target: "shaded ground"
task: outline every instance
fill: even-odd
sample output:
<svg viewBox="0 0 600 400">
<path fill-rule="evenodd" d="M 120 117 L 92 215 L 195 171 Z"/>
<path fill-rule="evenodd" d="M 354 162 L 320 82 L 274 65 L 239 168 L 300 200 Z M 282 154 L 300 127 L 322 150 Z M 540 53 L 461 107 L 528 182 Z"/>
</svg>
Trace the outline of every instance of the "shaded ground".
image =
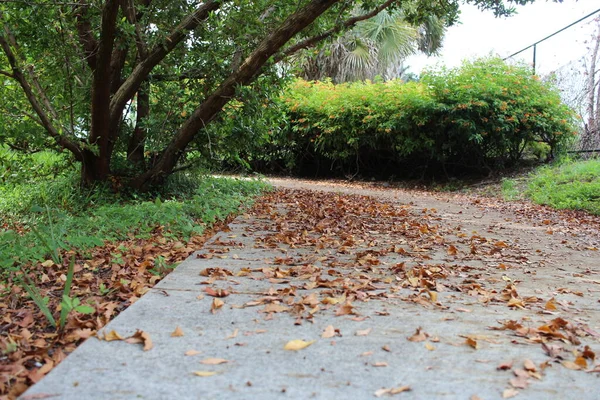
<svg viewBox="0 0 600 400">
<path fill-rule="evenodd" d="M 111 329 L 127 337 L 139 330 L 152 339 L 153 347 L 138 334 L 148 351 L 124 342 L 90 339 L 24 396 L 54 395 L 60 398 L 293 398 L 367 398 L 396 395 L 400 398 L 492 399 L 519 396 L 530 399 L 565 398 L 595 399 L 600 370 L 595 354 L 600 348 L 600 269 L 598 251 L 600 240 L 599 219 L 580 213 L 554 211 L 524 203 L 505 204 L 492 199 L 459 195 L 439 195 L 377 187 L 272 179 L 281 189 L 257 203 L 252 212 L 231 222 L 229 231 L 220 233 L 107 327 L 105 339 L 114 339 Z"/>
</svg>

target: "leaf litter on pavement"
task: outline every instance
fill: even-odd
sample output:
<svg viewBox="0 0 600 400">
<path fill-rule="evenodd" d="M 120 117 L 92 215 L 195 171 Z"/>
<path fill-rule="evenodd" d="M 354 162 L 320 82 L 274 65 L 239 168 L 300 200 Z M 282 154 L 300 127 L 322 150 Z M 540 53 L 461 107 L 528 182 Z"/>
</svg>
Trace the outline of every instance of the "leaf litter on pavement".
<svg viewBox="0 0 600 400">
<path fill-rule="evenodd" d="M 511 344 L 541 346 L 539 353 L 549 359 L 538 368 L 529 359 L 514 367 L 517 361 L 498 360 L 498 371 L 512 371 L 502 395 L 508 399 L 527 389 L 532 379 L 542 379 L 544 369 L 551 364 L 561 365 L 566 369 L 596 373 L 600 371 L 593 349 L 583 340 L 597 343 L 600 336 L 580 319 L 566 311 L 576 308 L 565 296 L 583 294 L 580 287 L 562 284 L 560 289 L 546 296 L 521 288 L 522 278 L 517 272 L 530 273 L 532 255 L 521 244 L 498 236 L 493 226 L 484 234 L 445 224 L 435 209 L 425 209 L 366 196 L 284 189 L 270 194 L 257 203 L 250 214 L 256 219 L 250 230 L 269 233 L 256 235 L 255 248 L 278 251 L 281 255 L 256 266 L 233 271 L 222 268 L 206 268 L 201 273 L 204 294 L 211 297 L 210 313 L 225 312 L 239 308 L 255 307 L 258 317 L 267 321 L 279 314 L 292 317 L 292 324 L 312 323 L 329 316 L 365 323 L 365 319 L 389 316 L 385 308 L 371 315 L 361 315 L 360 303 L 376 301 L 384 305 L 400 301 L 408 307 L 424 308 L 448 314 L 446 321 L 453 322 L 452 312 L 476 313 L 475 308 L 493 306 L 504 307 L 507 318 L 517 311 L 530 314 L 519 319 L 506 319 L 486 328 L 507 338 L 503 345 Z M 73 315 L 68 325 L 71 341 L 41 359 L 57 364 L 85 337 L 89 337 L 127 304 L 139 298 L 157 279 L 145 275 L 149 265 L 132 259 L 132 267 L 110 264 L 103 276 L 112 278 L 115 300 L 103 303 L 97 299 L 95 317 Z M 10 340 L 27 350 L 35 343 L 46 349 L 49 342 L 56 343 L 58 336 L 39 333 L 33 343 L 27 329 L 34 325 L 32 315 L 21 303 L 15 302 L 2 307 L 11 311 L 9 318 L 12 325 Z M 438 338 L 443 332 L 428 333 L 419 326 L 408 341 L 425 343 L 421 351 L 436 349 L 428 341 L 437 342 L 437 346 L 461 344 L 476 350 L 485 345 L 498 343 L 498 337 L 490 338 L 478 332 L 465 332 L 463 337 Z M 268 282 L 273 286 L 258 298 L 240 305 L 235 304 L 235 291 L 218 287 L 218 282 L 244 278 Z M 29 366 L 41 357 L 23 352 L 16 357 L 28 373 L 22 373 L 17 382 L 33 381 L 41 369 Z M 222 248 L 198 255 L 201 259 L 226 258 L 231 248 L 242 247 L 232 237 L 212 244 Z M 292 351 L 309 351 L 315 340 L 289 338 L 282 349 Z M 375 396 L 394 395 L 413 389 L 407 385 L 395 387 L 376 390 Z M 79 270 L 81 277 L 77 284 L 92 293 L 93 279 L 86 281 L 85 265 Z M 342 335 L 338 328 L 329 325 L 318 334 L 324 339 Z M 372 327 L 362 325 L 354 330 L 356 339 L 372 334 Z M 92 259 L 87 265 L 102 269 L 106 258 Z M 215 371 L 194 371 L 197 376 L 212 376 Z M 370 364 L 376 367 L 388 366 L 388 361 L 375 361 Z M 565 232 L 572 233 L 575 229 L 567 225 Z M 11 344 L 2 337 L 4 349 Z M 501 207 L 488 201 L 486 207 Z M 560 226 L 555 226 L 553 232 L 560 232 Z M 546 212 L 544 221 L 552 219 Z M 198 354 L 188 350 L 187 355 Z M 258 332 L 243 333 L 250 336 Z"/>
</svg>

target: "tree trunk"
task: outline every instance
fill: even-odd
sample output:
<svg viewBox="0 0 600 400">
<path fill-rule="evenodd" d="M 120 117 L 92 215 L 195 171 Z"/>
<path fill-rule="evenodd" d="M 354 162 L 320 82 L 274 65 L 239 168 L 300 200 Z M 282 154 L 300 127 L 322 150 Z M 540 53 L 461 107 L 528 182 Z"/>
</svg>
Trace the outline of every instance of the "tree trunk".
<svg viewBox="0 0 600 400">
<path fill-rule="evenodd" d="M 112 71 L 111 66 L 112 55 L 116 31 L 116 21 L 120 3 L 116 0 L 108 0 L 105 5 L 102 14 L 101 32 L 97 55 L 96 66 L 93 77 L 91 107 L 91 128 L 89 140 L 89 144 L 93 149 L 86 149 L 82 166 L 82 184 L 88 185 L 96 181 L 106 181 L 110 173 L 110 161 L 116 135 L 114 131 L 115 123 L 108 118 L 110 108 Z"/>
</svg>

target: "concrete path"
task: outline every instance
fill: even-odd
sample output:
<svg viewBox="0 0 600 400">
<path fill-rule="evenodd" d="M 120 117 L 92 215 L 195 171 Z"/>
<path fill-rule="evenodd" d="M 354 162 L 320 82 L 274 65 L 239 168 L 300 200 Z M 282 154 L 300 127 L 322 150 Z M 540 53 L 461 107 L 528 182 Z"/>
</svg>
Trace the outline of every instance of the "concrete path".
<svg viewBox="0 0 600 400">
<path fill-rule="evenodd" d="M 515 215 L 453 200 L 387 189 L 382 191 L 274 180 L 280 187 L 310 187 L 318 192 L 287 192 L 230 223 L 230 231 L 220 233 L 106 327 L 104 334 L 111 338 L 111 330 L 126 338 L 140 330 L 152 340 L 152 348 L 144 352 L 143 344 L 89 339 L 41 381 L 25 393 L 21 399 L 364 399 L 380 397 L 407 399 L 496 399 L 512 397 L 527 399 L 600 399 L 600 376 L 594 354 L 600 352 L 600 262 L 593 240 L 556 227 L 552 235 L 548 232 L 559 220 L 534 224 L 516 220 Z M 293 339 L 313 344 L 297 351 L 283 349 Z M 322 211 L 321 225 L 311 222 L 310 206 Z M 342 227 L 328 217 L 338 208 L 344 212 Z M 362 206 L 353 216 L 349 210 L 357 204 Z M 347 205 L 340 193 L 351 193 Z"/>
</svg>

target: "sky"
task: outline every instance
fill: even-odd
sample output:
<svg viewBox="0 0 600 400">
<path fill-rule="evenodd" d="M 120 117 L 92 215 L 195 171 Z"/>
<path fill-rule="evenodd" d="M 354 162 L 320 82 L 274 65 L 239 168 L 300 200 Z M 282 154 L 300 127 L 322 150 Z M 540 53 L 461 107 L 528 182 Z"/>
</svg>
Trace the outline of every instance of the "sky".
<svg viewBox="0 0 600 400">
<path fill-rule="evenodd" d="M 437 57 L 412 56 L 405 63 L 410 66 L 409 71 L 419 73 L 425 66 L 432 66 L 438 63 L 451 67 L 459 66 L 463 59 L 493 54 L 505 57 L 520 50 L 600 8 L 600 0 L 565 0 L 561 3 L 543 0 L 537 0 L 535 3 L 517 7 L 518 14 L 507 18 L 495 18 L 490 11 L 483 12 L 470 5 L 461 6 L 461 24 L 448 28 L 441 55 Z M 583 56 L 586 52 L 586 42 L 593 31 L 593 25 L 589 24 L 600 12 L 537 46 L 536 70 L 542 75 Z M 532 64 L 533 52 L 530 48 L 516 57 Z"/>
</svg>

